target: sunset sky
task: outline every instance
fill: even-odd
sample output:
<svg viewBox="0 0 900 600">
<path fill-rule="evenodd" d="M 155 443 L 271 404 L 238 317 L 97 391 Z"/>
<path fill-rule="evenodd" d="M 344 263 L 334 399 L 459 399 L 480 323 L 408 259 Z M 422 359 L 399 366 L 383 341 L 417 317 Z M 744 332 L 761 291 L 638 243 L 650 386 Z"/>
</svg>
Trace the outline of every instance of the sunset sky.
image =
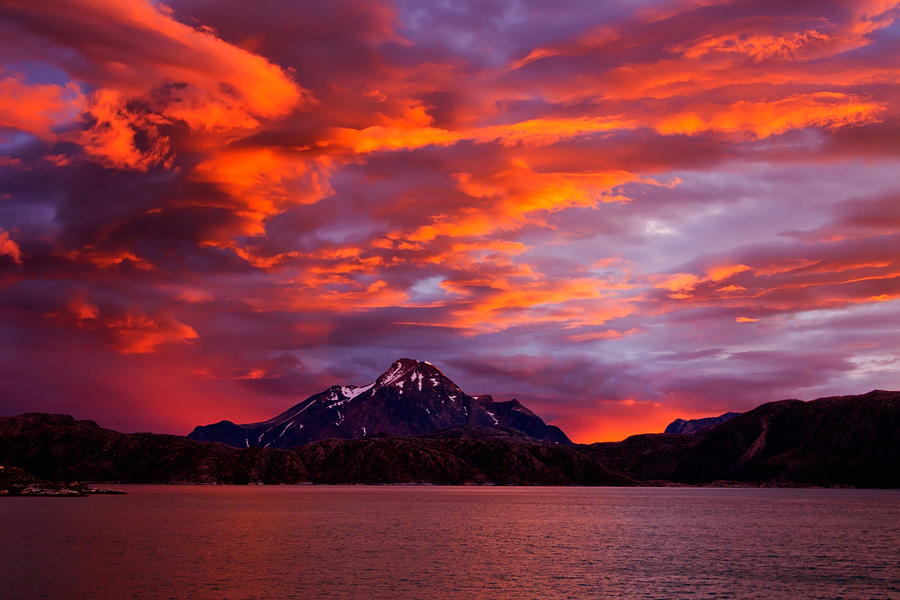
<svg viewBox="0 0 900 600">
<path fill-rule="evenodd" d="M 892 0 L 664 1 L 489 0 L 304 2 L 215 0 L 0 0 L 0 415 L 58 411 L 124 431 L 188 432 L 199 423 L 265 420 L 332 384 L 369 384 L 399 356 L 430 360 L 467 393 L 518 399 L 580 442 L 621 439 L 633 433 L 661 431 L 670 420 L 747 410 L 764 402 L 900 388 L 900 3 Z"/>
</svg>

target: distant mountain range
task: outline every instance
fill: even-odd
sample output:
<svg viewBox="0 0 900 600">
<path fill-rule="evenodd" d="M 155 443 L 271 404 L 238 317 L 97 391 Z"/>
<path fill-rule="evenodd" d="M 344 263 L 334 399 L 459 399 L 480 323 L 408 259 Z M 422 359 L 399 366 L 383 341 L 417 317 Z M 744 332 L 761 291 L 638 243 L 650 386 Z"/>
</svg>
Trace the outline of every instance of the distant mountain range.
<svg viewBox="0 0 900 600">
<path fill-rule="evenodd" d="M 200 441 L 215 441 L 237 447 L 268 447 L 285 449 L 327 439 L 359 439 L 376 434 L 388 434 L 398 436 L 416 436 L 454 427 L 507 428 L 517 430 L 535 439 L 570 444 L 569 438 L 557 427 L 548 425 L 539 417 L 515 400 L 496 402 L 490 395 L 471 396 L 461 391 L 459 387 L 431 363 L 402 357 L 372 383 L 364 386 L 334 386 L 310 397 L 268 421 L 248 424 L 237 424 L 227 421 L 196 427 L 187 437 Z"/>
<path fill-rule="evenodd" d="M 0 419 L 0 465 L 21 468 L 40 478 L 57 481 L 145 482 L 150 483 L 394 483 L 540 485 L 706 485 L 841 486 L 900 488 L 900 392 L 874 391 L 864 395 L 825 398 L 809 402 L 789 400 L 768 403 L 695 434 L 645 434 L 628 437 L 625 441 L 580 445 L 538 439 L 518 429 L 503 426 L 499 408 L 488 427 L 464 425 L 412 436 L 381 433 L 358 439 L 333 438 L 306 443 L 288 450 L 256 446 L 239 448 L 216 442 L 203 442 L 179 436 L 144 433 L 123 434 L 66 416 L 32 413 Z M 403 379 L 380 376 L 379 381 L 413 381 L 414 369 L 404 368 Z M 320 409 L 308 400 L 298 406 L 308 412 Z M 469 402 L 470 413 L 480 405 Z"/>
<path fill-rule="evenodd" d="M 723 423 L 742 413 L 737 412 L 728 412 L 716 417 L 709 417 L 689 420 L 677 419 L 667 426 L 664 433 L 669 434 L 690 434 L 703 432 L 716 425 Z"/>
<path fill-rule="evenodd" d="M 698 435 L 648 434 L 632 436 L 621 442 L 599 443 L 582 447 L 585 452 L 612 470 L 643 481 L 666 481 L 695 484 L 724 480 L 771 484 L 900 488 L 900 392 L 875 390 L 863 395 L 822 398 L 814 401 L 786 400 L 767 403 L 715 426 Z"/>
</svg>

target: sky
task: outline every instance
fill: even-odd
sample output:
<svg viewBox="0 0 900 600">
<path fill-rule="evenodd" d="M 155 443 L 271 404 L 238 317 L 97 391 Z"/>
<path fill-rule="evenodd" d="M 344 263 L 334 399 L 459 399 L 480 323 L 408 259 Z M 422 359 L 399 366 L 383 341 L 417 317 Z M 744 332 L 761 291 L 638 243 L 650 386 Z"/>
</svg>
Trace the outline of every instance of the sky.
<svg viewBox="0 0 900 600">
<path fill-rule="evenodd" d="M 0 415 L 35 411 L 71 414 L 117 430 L 186 433 L 199 423 L 263 421 L 333 384 L 367 385 L 401 356 L 431 361 L 467 393 L 519 400 L 578 442 L 617 440 L 636 433 L 661 431 L 672 419 L 711 416 L 785 398 L 809 399 L 900 387 L 900 8 L 895 0 L 678 0 L 666 1 L 492 0 L 283 2 L 274 0 L 1 0 L 0 5 L 0 383 Z"/>
</svg>

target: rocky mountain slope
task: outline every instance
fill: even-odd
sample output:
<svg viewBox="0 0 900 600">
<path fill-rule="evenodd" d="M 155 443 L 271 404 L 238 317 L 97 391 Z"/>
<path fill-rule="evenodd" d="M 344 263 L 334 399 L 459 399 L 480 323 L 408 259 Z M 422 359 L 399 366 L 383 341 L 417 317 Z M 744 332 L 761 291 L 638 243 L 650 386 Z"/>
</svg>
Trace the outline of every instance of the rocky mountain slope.
<svg viewBox="0 0 900 600">
<path fill-rule="evenodd" d="M 807 483 L 817 485 L 852 485 L 860 487 L 900 487 L 900 392 L 876 390 L 864 395 L 823 398 L 809 402 L 790 400 L 768 403 L 709 430 L 701 442 L 694 446 L 673 474 L 674 479 L 690 483 L 716 479 Z"/>
<path fill-rule="evenodd" d="M 723 480 L 757 483 L 824 486 L 845 485 L 861 487 L 900 488 L 900 392 L 876 390 L 864 395 L 823 398 L 808 402 L 789 400 L 767 403 L 713 427 L 700 435 L 647 434 L 631 437 L 621 442 L 596 444 L 580 447 L 583 451 L 611 469 L 640 480 L 664 480 L 692 484 Z"/>
<path fill-rule="evenodd" d="M 373 383 L 365 386 L 334 386 L 310 397 L 270 420 L 261 423 L 241 424 L 225 421 L 195 428 L 187 437 L 200 441 L 215 441 L 237 447 L 266 447 L 286 449 L 325 439 L 360 439 L 372 434 L 384 433 L 400 436 L 415 436 L 453 427 L 468 426 L 488 428 L 504 427 L 518 430 L 536 439 L 562 443 L 572 443 L 559 428 L 545 424 L 543 420 L 515 400 L 496 402 L 489 396 L 471 396 L 461 391 L 459 387 L 431 363 L 404 358 L 397 361 Z"/>
</svg>

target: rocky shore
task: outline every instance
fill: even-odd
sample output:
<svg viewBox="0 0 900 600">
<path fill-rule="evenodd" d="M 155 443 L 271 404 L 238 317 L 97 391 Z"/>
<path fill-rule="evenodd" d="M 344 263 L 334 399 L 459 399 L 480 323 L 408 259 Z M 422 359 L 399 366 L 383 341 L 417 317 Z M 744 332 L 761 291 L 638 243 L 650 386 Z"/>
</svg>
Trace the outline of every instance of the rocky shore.
<svg viewBox="0 0 900 600">
<path fill-rule="evenodd" d="M 84 497 L 90 495 L 125 494 L 125 491 L 118 490 L 100 489 L 77 483 L 55 483 L 35 477 L 23 470 L 18 468 L 0 465 L 0 496 L 44 496 L 67 497 Z"/>
</svg>

